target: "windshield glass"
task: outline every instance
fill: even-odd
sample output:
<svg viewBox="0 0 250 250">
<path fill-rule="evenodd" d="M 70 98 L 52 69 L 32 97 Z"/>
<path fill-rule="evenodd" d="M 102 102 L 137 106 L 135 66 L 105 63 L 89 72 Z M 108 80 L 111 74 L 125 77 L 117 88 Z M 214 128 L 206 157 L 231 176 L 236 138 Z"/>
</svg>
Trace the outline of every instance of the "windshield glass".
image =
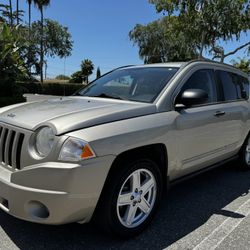
<svg viewBox="0 0 250 250">
<path fill-rule="evenodd" d="M 86 87 L 78 92 L 76 95 L 95 97 L 121 99 L 134 101 L 151 103 L 155 100 L 162 90 L 173 76 L 177 72 L 178 68 L 162 67 L 145 67 L 143 68 L 128 68 L 118 69 L 96 80 Z"/>
</svg>

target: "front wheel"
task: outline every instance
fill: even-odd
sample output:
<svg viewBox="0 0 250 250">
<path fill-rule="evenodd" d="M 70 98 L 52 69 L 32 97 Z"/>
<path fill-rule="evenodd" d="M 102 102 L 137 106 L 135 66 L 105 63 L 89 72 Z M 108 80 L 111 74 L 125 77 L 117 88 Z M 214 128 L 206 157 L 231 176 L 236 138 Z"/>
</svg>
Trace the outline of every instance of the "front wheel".
<svg viewBox="0 0 250 250">
<path fill-rule="evenodd" d="M 159 167 L 152 160 L 138 160 L 128 164 L 124 164 L 122 168 L 120 168 L 109 182 L 101 201 L 99 209 L 99 224 L 107 230 L 112 233 L 125 238 L 134 236 L 138 234 L 146 228 L 150 222 L 160 201 L 163 185 Z"/>
</svg>

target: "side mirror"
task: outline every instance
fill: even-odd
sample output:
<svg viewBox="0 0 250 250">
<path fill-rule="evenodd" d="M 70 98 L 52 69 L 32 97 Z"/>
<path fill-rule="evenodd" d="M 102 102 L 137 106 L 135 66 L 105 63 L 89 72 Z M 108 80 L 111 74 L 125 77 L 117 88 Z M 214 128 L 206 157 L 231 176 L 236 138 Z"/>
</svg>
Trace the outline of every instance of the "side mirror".
<svg viewBox="0 0 250 250">
<path fill-rule="evenodd" d="M 195 105 L 203 104 L 207 102 L 208 98 L 208 93 L 203 90 L 199 89 L 187 89 L 182 93 L 178 99 L 178 102 L 175 104 L 178 106 L 180 106 L 180 104 L 184 105 L 185 107 L 189 107 Z"/>
</svg>

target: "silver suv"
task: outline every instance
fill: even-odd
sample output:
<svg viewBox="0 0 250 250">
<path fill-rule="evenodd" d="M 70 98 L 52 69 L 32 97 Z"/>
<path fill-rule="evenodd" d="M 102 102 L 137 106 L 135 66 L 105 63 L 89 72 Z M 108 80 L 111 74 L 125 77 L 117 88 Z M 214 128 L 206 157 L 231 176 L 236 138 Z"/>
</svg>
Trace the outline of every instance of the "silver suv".
<svg viewBox="0 0 250 250">
<path fill-rule="evenodd" d="M 92 218 L 107 231 L 123 237 L 129 237 L 140 233 L 150 222 L 169 183 L 232 159 L 239 156 L 241 168 L 250 168 L 250 144 L 249 135 L 250 127 L 249 82 L 247 75 L 231 66 L 208 61 L 194 61 L 186 63 L 172 63 L 123 67 L 110 72 L 79 91 L 73 96 L 38 102 L 19 104 L 0 109 L 0 208 L 15 217 L 34 222 L 46 224 L 62 224 L 74 222 L 87 223 Z"/>
</svg>

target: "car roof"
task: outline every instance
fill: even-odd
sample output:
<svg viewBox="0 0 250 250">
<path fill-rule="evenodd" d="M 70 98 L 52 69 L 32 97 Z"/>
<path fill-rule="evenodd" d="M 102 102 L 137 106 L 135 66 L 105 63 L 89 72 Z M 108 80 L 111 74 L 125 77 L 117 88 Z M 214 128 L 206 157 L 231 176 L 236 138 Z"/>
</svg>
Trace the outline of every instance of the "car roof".
<svg viewBox="0 0 250 250">
<path fill-rule="evenodd" d="M 165 63 L 158 63 L 150 64 L 138 65 L 134 65 L 126 66 L 126 68 L 140 68 L 155 67 L 174 67 L 179 68 L 183 66 L 183 65 L 188 63 L 184 62 L 167 62 Z"/>
<path fill-rule="evenodd" d="M 195 59 L 197 60 L 193 60 L 186 62 L 175 62 L 157 63 L 152 64 L 136 65 L 131 65 L 123 67 L 120 68 L 138 68 L 157 67 L 166 67 L 179 68 L 183 68 L 191 64 L 196 63 L 206 63 L 210 65 L 218 66 L 222 66 L 226 68 L 225 69 L 236 71 L 242 75 L 246 76 L 244 77 L 249 77 L 248 75 L 232 65 L 215 61 L 207 59 Z"/>
</svg>

